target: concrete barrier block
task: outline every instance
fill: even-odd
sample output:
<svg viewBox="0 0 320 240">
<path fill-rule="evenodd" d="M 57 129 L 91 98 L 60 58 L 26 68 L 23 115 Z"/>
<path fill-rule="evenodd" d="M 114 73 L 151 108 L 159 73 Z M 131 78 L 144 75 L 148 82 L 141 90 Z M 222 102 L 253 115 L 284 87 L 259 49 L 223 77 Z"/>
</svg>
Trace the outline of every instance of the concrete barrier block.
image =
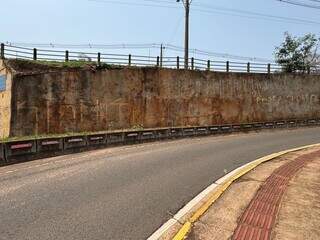
<svg viewBox="0 0 320 240">
<path fill-rule="evenodd" d="M 3 165 L 5 163 L 5 159 L 4 144 L 3 143 L 0 143 L 0 165 Z"/>
<path fill-rule="evenodd" d="M 129 132 L 124 132 L 124 139 L 125 143 L 138 143 L 140 140 L 140 131 L 131 131 Z"/>
<path fill-rule="evenodd" d="M 259 130 L 264 128 L 264 124 L 262 123 L 253 123 L 253 127 L 255 130 Z"/>
<path fill-rule="evenodd" d="M 185 128 L 181 129 L 184 131 L 182 133 L 184 137 L 192 137 L 196 135 L 196 129 L 194 128 Z"/>
<path fill-rule="evenodd" d="M 170 138 L 178 138 L 183 137 L 183 129 L 181 128 L 171 128 L 169 132 L 170 134 Z"/>
<path fill-rule="evenodd" d="M 64 148 L 65 150 L 69 149 L 82 148 L 87 146 L 87 140 L 86 136 L 74 136 L 70 137 L 65 137 L 64 140 Z"/>
<path fill-rule="evenodd" d="M 209 129 L 206 127 L 197 127 L 196 129 L 195 127 L 196 135 L 201 136 L 210 134 L 209 133 Z"/>
<path fill-rule="evenodd" d="M 48 152 L 63 151 L 63 138 L 51 138 L 49 139 L 41 139 L 37 140 L 37 142 L 38 152 L 41 153 Z"/>
<path fill-rule="evenodd" d="M 296 122 L 297 126 L 307 126 L 308 124 L 307 120 L 297 120 Z"/>
<path fill-rule="evenodd" d="M 291 127 L 297 127 L 297 123 L 296 120 L 291 120 L 287 121 L 288 128 L 289 127 L 293 128 Z"/>
<path fill-rule="evenodd" d="M 168 129 L 159 129 L 161 130 L 156 130 L 155 133 L 158 139 L 165 139 L 169 138 L 170 132 L 169 134 L 170 130 Z"/>
<path fill-rule="evenodd" d="M 21 141 L 11 142 L 5 143 L 5 149 L 6 159 L 9 160 L 10 160 L 10 158 L 18 156 L 23 156 L 27 155 L 34 154 L 37 152 L 37 147 L 36 140 L 31 140 L 27 141 Z"/>
<path fill-rule="evenodd" d="M 275 127 L 278 128 L 286 128 L 287 126 L 286 122 L 284 121 L 279 121 L 275 122 Z"/>
<path fill-rule="evenodd" d="M 274 128 L 275 127 L 275 123 L 273 122 L 266 122 L 265 124 L 264 122 L 263 128 L 268 129 Z"/>
<path fill-rule="evenodd" d="M 307 119 L 307 124 L 311 126 L 313 125 L 317 125 L 317 120 L 315 119 L 309 119 L 308 121 Z"/>
<path fill-rule="evenodd" d="M 217 133 L 221 132 L 221 127 L 219 126 L 212 126 L 208 127 L 208 129 L 211 135 L 212 134 L 219 134 Z"/>
<path fill-rule="evenodd" d="M 87 141 L 89 146 L 106 145 L 107 141 L 107 135 L 105 134 L 97 134 L 95 135 L 91 135 L 87 136 Z"/>
<path fill-rule="evenodd" d="M 224 125 L 222 126 L 221 127 L 221 132 L 223 133 L 227 133 L 232 132 L 233 128 L 232 129 L 232 125 Z"/>
<path fill-rule="evenodd" d="M 196 131 L 195 128 L 183 128 L 183 136 L 189 137 L 194 136 L 196 135 Z"/>
<path fill-rule="evenodd" d="M 124 144 L 124 134 L 121 132 L 117 132 L 119 133 L 108 133 L 107 136 L 107 144 L 110 145 L 115 145 Z"/>
<path fill-rule="evenodd" d="M 155 131 L 144 131 L 140 132 L 140 140 L 143 141 L 151 141 L 157 139 L 157 135 Z"/>
<path fill-rule="evenodd" d="M 242 129 L 242 125 L 238 124 L 234 124 L 236 125 L 232 125 L 232 131 L 235 132 L 240 132 Z"/>
<path fill-rule="evenodd" d="M 241 129 L 244 131 L 249 131 L 254 129 L 254 124 L 241 124 Z"/>
<path fill-rule="evenodd" d="M 316 125 L 320 125 L 320 119 L 315 119 L 316 121 Z"/>
</svg>

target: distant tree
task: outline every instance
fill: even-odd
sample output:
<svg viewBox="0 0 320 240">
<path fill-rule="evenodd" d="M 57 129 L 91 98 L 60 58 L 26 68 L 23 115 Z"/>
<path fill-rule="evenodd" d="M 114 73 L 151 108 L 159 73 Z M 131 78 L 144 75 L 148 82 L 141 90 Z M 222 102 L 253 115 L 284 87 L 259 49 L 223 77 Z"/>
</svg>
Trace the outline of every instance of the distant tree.
<svg viewBox="0 0 320 240">
<path fill-rule="evenodd" d="M 284 72 L 305 72 L 310 70 L 315 71 L 319 71 L 319 66 L 318 66 L 320 58 L 317 52 L 320 41 L 314 34 L 308 34 L 302 37 L 297 37 L 293 36 L 286 32 L 285 35 L 285 39 L 281 46 L 276 48 L 275 54 L 276 62 L 283 67 Z"/>
</svg>

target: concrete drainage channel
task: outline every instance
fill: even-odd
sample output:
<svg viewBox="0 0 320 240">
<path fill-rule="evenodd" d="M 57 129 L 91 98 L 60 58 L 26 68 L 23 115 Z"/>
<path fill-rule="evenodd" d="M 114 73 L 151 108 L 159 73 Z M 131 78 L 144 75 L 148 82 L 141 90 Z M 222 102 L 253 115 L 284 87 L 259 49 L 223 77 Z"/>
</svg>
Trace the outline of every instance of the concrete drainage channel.
<svg viewBox="0 0 320 240">
<path fill-rule="evenodd" d="M 13 141 L 0 143 L 0 166 L 13 164 L 15 163 L 38 159 L 55 156 L 114 146 L 121 145 L 125 145 L 141 143 L 155 141 L 204 136 L 235 133 L 236 132 L 243 132 L 256 131 L 266 129 L 293 128 L 309 126 L 320 126 L 320 119 L 308 119 L 296 120 L 286 120 L 270 122 L 263 122 L 240 124 L 231 124 L 212 126 L 194 127 L 153 129 L 137 131 L 112 132 L 100 134 L 82 135 L 70 136 L 58 138 L 48 138 L 34 139 L 19 141 Z"/>
</svg>

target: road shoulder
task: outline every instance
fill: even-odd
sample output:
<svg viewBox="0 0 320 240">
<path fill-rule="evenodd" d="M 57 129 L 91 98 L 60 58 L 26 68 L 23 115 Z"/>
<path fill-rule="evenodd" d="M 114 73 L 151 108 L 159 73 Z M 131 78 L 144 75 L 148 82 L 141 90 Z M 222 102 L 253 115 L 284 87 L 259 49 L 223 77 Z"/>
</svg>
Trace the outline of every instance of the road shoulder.
<svg viewBox="0 0 320 240">
<path fill-rule="evenodd" d="M 262 209 L 249 212 L 252 216 L 245 218 L 243 217 L 253 203 L 254 199 L 264 186 L 272 174 L 279 169 L 291 163 L 296 159 L 302 156 L 310 154 L 320 149 L 317 147 L 287 154 L 268 162 L 262 164 L 253 170 L 236 180 L 210 208 L 194 225 L 188 239 L 193 240 L 198 239 L 202 240 L 211 239 L 248 239 L 256 235 L 260 232 L 260 237 L 268 237 L 272 236 L 273 239 L 300 239 L 317 239 L 315 238 L 306 238 L 305 234 L 311 233 L 315 237 L 320 237 L 319 233 L 314 226 L 320 223 L 319 202 L 319 169 L 315 165 L 320 167 L 319 154 L 316 161 L 308 161 L 306 167 L 301 170 L 294 178 L 290 180 L 282 198 L 281 205 L 279 205 L 278 214 L 272 230 L 270 236 L 259 230 L 260 219 L 254 219 L 256 212 Z M 293 231 L 298 223 L 301 227 L 298 231 Z M 300 207 L 298 212 L 294 210 L 299 206 L 305 206 L 304 208 Z M 312 217 L 312 221 L 308 222 L 308 216 Z M 305 226 L 301 225 L 300 221 L 306 222 Z M 266 230 L 269 227 L 265 219 Z M 304 192 L 298 197 L 298 192 Z M 314 190 L 318 187 L 318 193 Z"/>
</svg>

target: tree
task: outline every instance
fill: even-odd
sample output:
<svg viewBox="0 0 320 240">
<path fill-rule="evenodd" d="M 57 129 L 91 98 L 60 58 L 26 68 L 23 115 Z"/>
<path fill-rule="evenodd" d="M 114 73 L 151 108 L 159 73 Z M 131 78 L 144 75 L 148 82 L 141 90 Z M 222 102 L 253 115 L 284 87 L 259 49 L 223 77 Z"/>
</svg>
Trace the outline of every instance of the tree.
<svg viewBox="0 0 320 240">
<path fill-rule="evenodd" d="M 318 71 L 320 58 L 317 52 L 320 41 L 320 39 L 316 38 L 315 34 L 307 34 L 302 37 L 297 37 L 293 36 L 286 32 L 285 35 L 285 39 L 281 46 L 276 48 L 275 54 L 276 62 L 283 67 L 284 72 L 299 72 L 314 71 Z"/>
</svg>

